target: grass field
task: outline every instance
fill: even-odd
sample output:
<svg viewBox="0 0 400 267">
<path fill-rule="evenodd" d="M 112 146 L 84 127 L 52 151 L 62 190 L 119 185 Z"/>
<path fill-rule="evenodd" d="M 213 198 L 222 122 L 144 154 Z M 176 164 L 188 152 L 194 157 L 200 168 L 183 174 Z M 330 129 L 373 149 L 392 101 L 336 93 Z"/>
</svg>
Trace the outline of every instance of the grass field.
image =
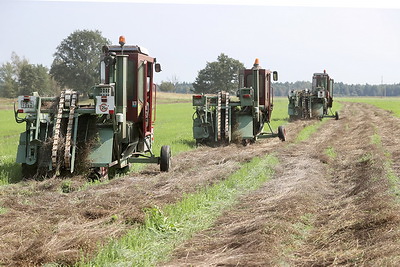
<svg viewBox="0 0 400 267">
<path fill-rule="evenodd" d="M 6 109 L 9 110 L 7 109 L 12 109 L 13 107 L 14 100 L 12 99 L 4 98 L 0 98 L 0 110 Z"/>
<path fill-rule="evenodd" d="M 379 108 L 387 110 L 392 112 L 395 116 L 400 117 L 400 98 L 398 97 L 388 97 L 384 98 L 380 97 L 369 97 L 351 98 L 346 97 L 342 98 L 336 98 L 337 101 L 354 102 L 364 103 L 371 104 Z"/>
<path fill-rule="evenodd" d="M 15 164 L 16 155 L 19 139 L 19 134 L 25 130 L 25 124 L 17 124 L 15 121 L 13 111 L 12 109 L 5 109 L 0 111 L 0 123 L 4 126 L 0 128 L 0 185 L 6 184 L 18 181 L 20 178 L 20 169 L 19 164 Z"/>
<path fill-rule="evenodd" d="M 171 93 L 161 92 L 157 92 L 157 102 L 158 104 L 177 103 L 191 103 L 192 98 L 192 94 L 181 94 Z"/>
<path fill-rule="evenodd" d="M 162 145 L 170 145 L 171 147 L 172 155 L 195 148 L 195 141 L 192 136 L 192 115 L 194 111 L 191 103 L 175 103 L 173 104 L 163 104 L 157 106 L 157 110 L 156 121 L 154 127 L 155 135 L 154 152 L 159 153 Z"/>
</svg>

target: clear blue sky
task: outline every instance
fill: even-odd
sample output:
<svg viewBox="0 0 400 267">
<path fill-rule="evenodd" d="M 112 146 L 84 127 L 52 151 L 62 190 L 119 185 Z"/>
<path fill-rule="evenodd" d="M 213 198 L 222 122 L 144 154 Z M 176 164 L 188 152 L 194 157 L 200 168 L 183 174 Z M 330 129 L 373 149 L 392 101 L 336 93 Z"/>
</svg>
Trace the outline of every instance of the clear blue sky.
<svg viewBox="0 0 400 267">
<path fill-rule="evenodd" d="M 199 70 L 205 67 L 206 62 L 215 61 L 219 54 L 223 53 L 244 63 L 246 67 L 251 67 L 255 58 L 259 57 L 261 66 L 278 71 L 280 82 L 303 80 L 311 80 L 312 74 L 326 69 L 336 82 L 380 84 L 383 77 L 383 83 L 400 83 L 400 6 L 390 6 L 384 1 L 380 1 L 381 7 L 367 5 L 378 1 L 329 1 L 337 4 L 321 6 L 319 1 L 300 1 L 294 3 L 309 3 L 313 5 L 294 6 L 293 1 L 263 1 L 256 3 L 238 0 L 234 1 L 197 1 L 209 4 L 194 4 L 195 1 L 185 1 L 192 4 L 176 4 L 177 1 L 163 1 L 169 3 L 137 3 L 127 0 L 118 3 L 103 1 L 29 1 L 1 0 L 0 5 L 1 14 L 0 19 L 1 40 L 0 45 L 0 64 L 9 61 L 13 51 L 29 60 L 32 64 L 42 64 L 50 68 L 56 47 L 75 30 L 100 30 L 105 37 L 117 44 L 119 35 L 125 35 L 128 44 L 136 44 L 146 47 L 155 58 L 162 64 L 163 72 L 157 74 L 156 82 L 170 79 L 175 76 L 181 81 L 193 82 Z M 348 3 L 354 3 L 350 8 Z"/>
</svg>

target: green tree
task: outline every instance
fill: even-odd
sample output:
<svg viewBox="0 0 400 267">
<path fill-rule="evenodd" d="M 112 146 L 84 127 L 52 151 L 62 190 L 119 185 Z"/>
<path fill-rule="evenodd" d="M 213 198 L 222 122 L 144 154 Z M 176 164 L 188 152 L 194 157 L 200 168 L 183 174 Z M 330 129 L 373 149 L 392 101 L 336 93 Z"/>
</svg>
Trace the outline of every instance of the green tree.
<svg viewBox="0 0 400 267">
<path fill-rule="evenodd" d="M 2 65 L 0 69 L 0 96 L 3 97 L 10 98 L 14 97 L 17 93 L 18 85 L 17 87 L 17 82 L 14 76 L 14 70 L 12 64 L 8 62 L 7 62 L 3 64 Z"/>
<path fill-rule="evenodd" d="M 19 85 L 19 89 L 18 93 L 21 95 L 30 95 L 35 91 L 42 95 L 51 95 L 55 94 L 53 88 L 53 84 L 50 76 L 46 67 L 40 64 L 40 65 L 27 64 L 22 68 L 20 73 L 18 85 Z"/>
<path fill-rule="evenodd" d="M 193 92 L 194 91 L 193 84 L 194 83 L 183 82 L 181 83 L 179 83 L 175 84 L 176 92 L 179 93 L 189 94 Z"/>
<path fill-rule="evenodd" d="M 172 82 L 168 81 L 162 81 L 160 85 L 159 86 L 160 91 L 167 92 L 175 92 L 176 90 L 175 86 Z"/>
<path fill-rule="evenodd" d="M 229 57 L 223 53 L 221 53 L 215 62 L 207 62 L 206 67 L 198 72 L 198 76 L 193 84 L 194 92 L 197 93 L 214 93 L 218 91 L 225 91 L 233 93 L 238 89 L 239 79 L 239 71 L 244 68 L 244 64 L 239 61 Z"/>
<path fill-rule="evenodd" d="M 23 67 L 29 64 L 27 59 L 23 58 L 22 59 L 14 52 L 12 52 L 11 57 L 11 62 L 7 62 L 2 64 L 0 68 L 0 96 L 10 98 L 18 96 L 18 84 L 20 73 Z"/>
<path fill-rule="evenodd" d="M 64 39 L 59 46 L 58 46 L 54 55 L 54 60 L 51 67 L 50 73 L 55 80 L 63 87 L 74 89 L 82 93 L 87 93 L 93 85 L 99 82 L 99 71 L 100 57 L 103 45 L 109 45 L 110 41 L 102 36 L 100 31 L 81 30 L 77 30 Z"/>
</svg>

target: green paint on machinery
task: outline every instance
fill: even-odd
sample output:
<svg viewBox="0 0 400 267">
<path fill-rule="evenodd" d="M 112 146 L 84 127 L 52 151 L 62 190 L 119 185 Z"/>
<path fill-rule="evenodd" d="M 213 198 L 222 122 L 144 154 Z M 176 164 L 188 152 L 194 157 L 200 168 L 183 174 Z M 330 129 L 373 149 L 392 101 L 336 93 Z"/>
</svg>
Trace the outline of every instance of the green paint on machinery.
<svg viewBox="0 0 400 267">
<path fill-rule="evenodd" d="M 271 73 L 274 81 L 277 81 L 277 72 L 264 69 L 260 67 L 258 59 L 256 59 L 253 68 L 243 70 L 239 77 L 241 87 L 237 92 L 237 96 L 231 96 L 228 92 L 220 91 L 216 94 L 212 95 L 193 95 L 193 105 L 195 109 L 193 116 L 193 134 L 197 144 L 204 144 L 208 145 L 225 144 L 236 141 L 240 141 L 245 145 L 254 142 L 259 138 L 278 137 L 284 142 L 286 138 L 284 126 L 279 126 L 277 133 L 274 133 L 270 125 L 270 119 L 273 106 L 273 92 L 271 84 Z M 263 132 L 265 123 L 269 127 L 268 132 Z"/>
<path fill-rule="evenodd" d="M 97 179 L 107 175 L 109 168 L 122 169 L 128 167 L 130 163 L 159 163 L 161 171 L 168 171 L 170 167 L 170 161 L 171 151 L 169 146 L 162 146 L 160 156 L 156 157 L 152 151 L 152 147 L 154 139 L 153 125 L 155 117 L 155 105 L 156 91 L 153 82 L 153 73 L 161 71 L 161 67 L 155 58 L 149 56 L 147 50 L 139 46 L 125 45 L 125 38 L 121 35 L 119 45 L 104 46 L 102 59 L 100 63 L 101 69 L 100 84 L 93 87 L 89 97 L 94 101 L 90 104 L 80 104 L 78 92 L 71 90 L 62 91 L 60 97 L 42 97 L 35 93 L 31 96 L 19 96 L 15 116 L 17 123 L 26 123 L 26 131 L 21 133 L 17 156 L 17 163 L 22 163 L 23 177 L 58 175 L 62 173 L 74 173 L 90 171 L 91 178 Z M 19 115 L 25 113 L 25 118 Z"/>
<path fill-rule="evenodd" d="M 288 108 L 289 120 L 304 119 L 310 119 L 314 118 L 321 119 L 324 117 L 334 117 L 337 121 L 339 118 L 338 112 L 333 113 L 331 110 L 333 102 L 333 86 L 334 80 L 329 77 L 329 76 L 324 69 L 324 73 L 314 73 L 312 80 L 312 89 L 296 90 L 290 90 L 288 97 L 289 101 Z M 330 111 L 330 116 L 328 111 Z"/>
</svg>

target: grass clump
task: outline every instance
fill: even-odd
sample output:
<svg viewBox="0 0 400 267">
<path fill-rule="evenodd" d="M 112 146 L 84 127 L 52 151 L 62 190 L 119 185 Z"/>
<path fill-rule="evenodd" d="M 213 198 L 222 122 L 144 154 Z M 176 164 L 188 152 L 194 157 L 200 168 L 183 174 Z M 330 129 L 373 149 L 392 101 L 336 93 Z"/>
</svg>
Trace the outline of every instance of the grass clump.
<svg viewBox="0 0 400 267">
<path fill-rule="evenodd" d="M 335 159 L 337 157 L 337 153 L 334 149 L 334 148 L 330 146 L 328 147 L 324 150 L 324 153 L 331 159 Z"/>
<path fill-rule="evenodd" d="M 379 134 L 375 133 L 375 134 L 371 136 L 371 143 L 378 146 L 381 146 L 382 144 L 381 136 Z"/>
<path fill-rule="evenodd" d="M 313 224 L 315 220 L 315 215 L 311 213 L 307 213 L 302 215 L 297 223 L 293 224 L 293 226 L 296 231 L 296 233 L 292 235 L 293 240 L 294 240 L 301 243 L 305 240 L 310 232 L 314 227 Z"/>
<path fill-rule="evenodd" d="M 396 195 L 396 197 L 400 197 L 400 190 L 399 183 L 400 185 L 400 180 L 393 168 L 393 164 L 392 155 L 388 151 L 384 149 L 382 142 L 381 137 L 378 133 L 375 132 L 371 137 L 371 143 L 377 146 L 382 152 L 384 156 L 384 159 L 382 163 L 385 171 L 385 173 L 390 185 L 390 191 Z"/>
<path fill-rule="evenodd" d="M 272 177 L 274 167 L 278 162 L 277 158 L 273 156 L 268 156 L 264 158 L 255 158 L 225 180 L 217 184 L 200 190 L 196 193 L 185 195 L 183 200 L 175 204 L 168 205 L 162 208 L 154 207 L 146 210 L 146 219 L 144 224 L 131 230 L 126 236 L 117 241 L 113 241 L 98 254 L 92 261 L 86 262 L 82 261 L 78 266 L 150 266 L 160 261 L 167 260 L 169 255 L 176 246 L 188 239 L 196 232 L 209 228 L 212 224 L 223 211 L 230 208 L 237 200 L 239 196 L 251 190 L 257 189 L 266 181 Z"/>
<path fill-rule="evenodd" d="M 73 186 L 73 184 L 71 180 L 69 179 L 65 180 L 61 183 L 61 192 L 64 193 L 69 193 L 73 191 L 74 191 Z"/>
<path fill-rule="evenodd" d="M 299 143 L 306 140 L 314 133 L 325 123 L 326 123 L 327 119 L 323 119 L 313 124 L 303 128 L 298 134 L 295 140 L 295 143 Z"/>
<path fill-rule="evenodd" d="M 3 214 L 5 214 L 7 211 L 7 209 L 3 207 L 0 206 L 0 215 Z"/>
</svg>

